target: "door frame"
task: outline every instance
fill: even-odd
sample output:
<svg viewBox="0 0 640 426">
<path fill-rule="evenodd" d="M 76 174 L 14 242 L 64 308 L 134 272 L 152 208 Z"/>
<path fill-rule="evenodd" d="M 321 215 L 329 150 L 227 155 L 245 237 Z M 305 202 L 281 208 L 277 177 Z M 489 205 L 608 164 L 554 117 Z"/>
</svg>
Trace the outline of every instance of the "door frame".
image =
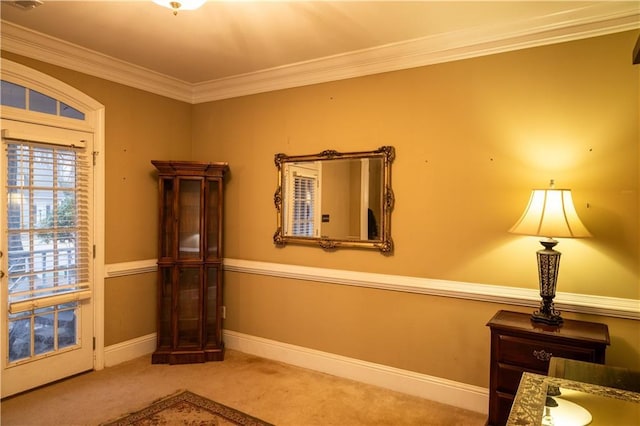
<svg viewBox="0 0 640 426">
<path fill-rule="evenodd" d="M 0 69 L 0 77 L 4 80 L 35 90 L 64 102 L 85 113 L 85 120 L 76 120 L 8 107 L 0 106 L 0 117 L 15 120 L 56 127 L 61 127 L 93 133 L 94 151 L 94 239 L 95 247 L 93 297 L 94 309 L 93 316 L 95 345 L 94 352 L 94 370 L 100 370 L 104 368 L 104 300 L 105 256 L 104 252 L 105 244 L 105 107 L 94 99 L 75 88 L 53 77 L 18 63 L 2 58 Z"/>
</svg>

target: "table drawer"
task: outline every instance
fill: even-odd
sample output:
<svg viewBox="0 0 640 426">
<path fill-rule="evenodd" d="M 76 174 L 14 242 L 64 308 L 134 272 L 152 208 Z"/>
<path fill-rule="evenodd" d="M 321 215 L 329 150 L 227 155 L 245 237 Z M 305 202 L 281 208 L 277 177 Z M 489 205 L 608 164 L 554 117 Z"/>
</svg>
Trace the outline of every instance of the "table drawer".
<svg viewBox="0 0 640 426">
<path fill-rule="evenodd" d="M 546 374 L 548 369 L 549 361 L 552 356 L 593 362 L 596 360 L 595 349 L 565 345 L 561 344 L 522 338 L 502 334 L 499 338 L 498 362 L 514 364 L 541 374 Z"/>
</svg>

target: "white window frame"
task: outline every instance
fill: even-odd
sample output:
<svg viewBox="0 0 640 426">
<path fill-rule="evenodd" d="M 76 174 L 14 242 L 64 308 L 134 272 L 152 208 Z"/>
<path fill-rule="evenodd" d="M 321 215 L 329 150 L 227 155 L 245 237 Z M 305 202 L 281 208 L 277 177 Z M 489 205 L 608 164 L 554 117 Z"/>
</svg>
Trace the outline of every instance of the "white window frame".
<svg viewBox="0 0 640 426">
<path fill-rule="evenodd" d="M 94 153 L 93 157 L 94 165 L 94 240 L 95 248 L 93 289 L 95 353 L 94 368 L 99 370 L 104 368 L 104 279 L 105 275 L 104 256 L 105 238 L 104 234 L 105 216 L 105 107 L 101 104 L 77 89 L 65 83 L 38 71 L 6 59 L 1 58 L 0 79 L 23 86 L 49 96 L 85 113 L 85 119 L 81 120 L 37 112 L 6 106 L 0 106 L 0 117 L 13 120 L 29 122 L 54 127 L 61 127 L 72 130 L 78 130 L 93 133 Z"/>
<path fill-rule="evenodd" d="M 283 215 L 285 236 L 300 237 L 311 237 L 316 238 L 320 236 L 321 218 L 321 196 L 322 192 L 321 183 L 321 163 L 317 161 L 315 162 L 293 163 L 287 163 L 285 166 L 285 196 L 286 200 L 284 204 L 285 210 Z M 295 204 L 294 199 L 296 178 L 298 175 L 315 181 L 315 191 L 313 195 L 313 236 L 294 234 L 295 218 Z"/>
</svg>

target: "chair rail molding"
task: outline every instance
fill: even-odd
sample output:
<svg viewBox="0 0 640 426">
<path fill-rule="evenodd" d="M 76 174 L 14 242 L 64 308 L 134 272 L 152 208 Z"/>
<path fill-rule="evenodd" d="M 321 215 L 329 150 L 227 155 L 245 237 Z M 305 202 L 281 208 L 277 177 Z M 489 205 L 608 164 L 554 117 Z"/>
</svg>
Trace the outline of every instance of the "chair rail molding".
<svg viewBox="0 0 640 426">
<path fill-rule="evenodd" d="M 330 269 L 302 266 L 233 259 L 224 259 L 224 271 L 230 271 L 312 281 L 404 292 L 498 303 L 529 307 L 538 307 L 540 298 L 538 290 L 496 285 L 461 282 L 415 277 Z M 554 300 L 556 307 L 563 311 L 639 320 L 640 316 L 640 300 L 558 292 Z"/>
<path fill-rule="evenodd" d="M 535 289 L 433 279 L 426 278 L 332 269 L 246 260 L 225 258 L 223 263 L 224 271 L 259 275 L 379 289 L 488 302 L 536 308 L 539 304 L 539 291 Z M 605 316 L 636 320 L 640 320 L 640 300 L 559 292 L 554 300 L 557 308 L 563 311 Z M 111 278 L 157 271 L 156 259 L 109 264 L 105 265 L 105 278 Z"/>
<path fill-rule="evenodd" d="M 105 265 L 105 278 L 110 278 L 153 272 L 157 271 L 157 259 L 149 259 L 145 260 L 118 263 L 114 263 Z"/>
</svg>

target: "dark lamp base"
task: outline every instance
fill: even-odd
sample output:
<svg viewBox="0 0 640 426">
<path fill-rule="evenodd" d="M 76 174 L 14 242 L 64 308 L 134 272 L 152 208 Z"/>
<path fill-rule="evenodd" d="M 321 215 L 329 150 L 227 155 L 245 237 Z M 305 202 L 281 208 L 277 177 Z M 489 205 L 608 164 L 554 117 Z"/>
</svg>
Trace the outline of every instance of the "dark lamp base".
<svg viewBox="0 0 640 426">
<path fill-rule="evenodd" d="M 555 326 L 563 324 L 563 319 L 560 315 L 546 314 L 536 311 L 531 316 L 531 321 L 535 323 L 542 323 L 548 325 Z"/>
</svg>

